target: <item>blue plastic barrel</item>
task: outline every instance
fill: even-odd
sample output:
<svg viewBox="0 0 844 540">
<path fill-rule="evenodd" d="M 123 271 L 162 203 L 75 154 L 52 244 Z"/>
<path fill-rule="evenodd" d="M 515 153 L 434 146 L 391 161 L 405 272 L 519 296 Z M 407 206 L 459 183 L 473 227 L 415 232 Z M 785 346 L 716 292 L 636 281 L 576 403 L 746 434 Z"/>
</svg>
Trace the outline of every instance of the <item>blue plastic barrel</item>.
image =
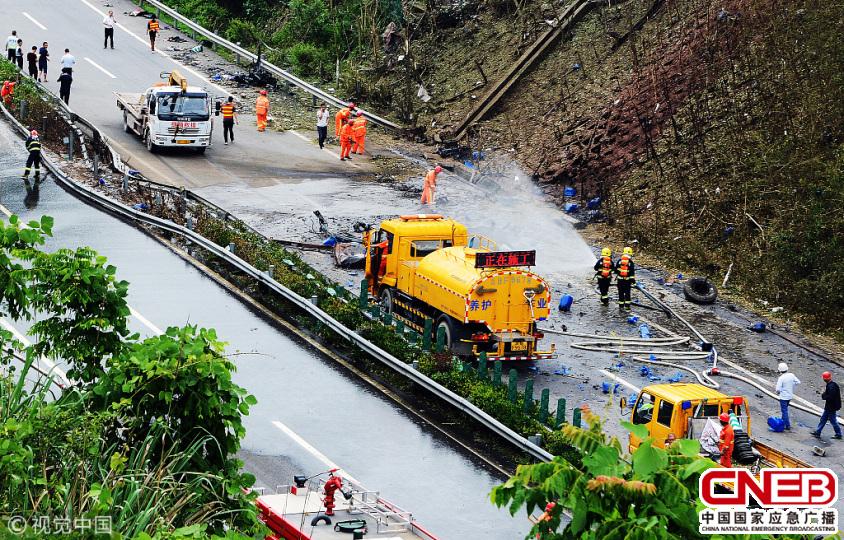
<svg viewBox="0 0 844 540">
<path fill-rule="evenodd" d="M 572 197 L 576 196 L 576 188 L 575 188 L 571 186 L 566 186 L 564 189 L 564 196 L 568 197 Z"/>
<path fill-rule="evenodd" d="M 578 211 L 580 206 L 576 203 L 566 203 L 564 206 L 564 211 L 567 213 L 573 213 Z"/>
<path fill-rule="evenodd" d="M 573 297 L 568 294 L 564 294 L 560 299 L 559 306 L 559 310 L 565 312 L 569 312 L 573 302 Z"/>
<path fill-rule="evenodd" d="M 785 421 L 780 417 L 772 416 L 768 418 L 767 422 L 770 430 L 774 432 L 783 432 L 785 428 Z"/>
<path fill-rule="evenodd" d="M 602 391 L 604 394 L 608 394 L 610 391 L 611 386 L 610 383 L 606 382 L 602 382 Z"/>
</svg>

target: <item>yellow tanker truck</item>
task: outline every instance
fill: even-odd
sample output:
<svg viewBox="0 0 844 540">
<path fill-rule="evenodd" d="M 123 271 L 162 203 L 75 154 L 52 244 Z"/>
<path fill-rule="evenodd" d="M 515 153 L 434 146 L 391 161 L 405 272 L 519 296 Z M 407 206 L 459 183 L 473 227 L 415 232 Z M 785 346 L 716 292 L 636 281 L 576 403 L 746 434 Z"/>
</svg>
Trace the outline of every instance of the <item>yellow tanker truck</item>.
<svg viewBox="0 0 844 540">
<path fill-rule="evenodd" d="M 366 252 L 366 275 L 370 294 L 378 298 L 382 308 L 415 330 L 424 333 L 426 320 L 431 320 L 433 336 L 443 328 L 447 348 L 460 355 L 476 356 L 485 351 L 489 360 L 535 360 L 555 357 L 554 346 L 547 351 L 539 351 L 539 340 L 545 336 L 537 330 L 537 321 L 545 320 L 549 315 L 551 301 L 550 290 L 542 278 L 527 269 L 535 264 L 535 251 L 495 251 L 494 243 L 478 234 L 470 237 L 465 226 L 441 215 L 404 215 L 382 222 L 380 228 L 366 231 L 364 237 Z"/>
</svg>

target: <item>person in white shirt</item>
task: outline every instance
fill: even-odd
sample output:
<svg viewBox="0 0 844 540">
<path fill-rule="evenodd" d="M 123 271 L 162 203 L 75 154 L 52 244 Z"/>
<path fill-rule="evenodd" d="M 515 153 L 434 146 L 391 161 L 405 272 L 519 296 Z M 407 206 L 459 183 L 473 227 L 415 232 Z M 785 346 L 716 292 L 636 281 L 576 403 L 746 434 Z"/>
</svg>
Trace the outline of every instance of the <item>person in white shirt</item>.
<svg viewBox="0 0 844 540">
<path fill-rule="evenodd" d="M 11 35 L 7 39 L 6 47 L 7 51 L 7 57 L 9 61 L 15 63 L 16 56 L 16 52 L 18 45 L 18 39 L 16 31 L 12 31 Z"/>
<path fill-rule="evenodd" d="M 116 23 L 113 12 L 112 10 L 109 10 L 107 16 L 103 19 L 104 33 L 104 48 L 105 50 L 110 39 L 111 45 L 111 49 L 114 49 L 114 26 Z"/>
<path fill-rule="evenodd" d="M 789 401 L 794 397 L 794 387 L 802 382 L 793 374 L 788 371 L 788 367 L 786 363 L 782 362 L 778 364 L 778 370 L 781 374 L 776 383 L 776 389 L 780 403 L 782 416 L 785 426 L 785 430 L 791 430 L 791 427 L 788 412 Z"/>
<path fill-rule="evenodd" d="M 62 65 L 62 71 L 68 70 L 66 72 L 72 74 L 72 70 L 75 65 L 76 61 L 74 56 L 70 54 L 70 50 L 66 48 L 64 52 L 65 52 L 60 61 Z"/>
<path fill-rule="evenodd" d="M 318 140 L 320 148 L 323 149 L 325 141 L 327 137 L 327 129 L 329 114 L 326 103 L 322 103 L 316 114 L 317 121 L 316 125 L 318 134 Z"/>
</svg>

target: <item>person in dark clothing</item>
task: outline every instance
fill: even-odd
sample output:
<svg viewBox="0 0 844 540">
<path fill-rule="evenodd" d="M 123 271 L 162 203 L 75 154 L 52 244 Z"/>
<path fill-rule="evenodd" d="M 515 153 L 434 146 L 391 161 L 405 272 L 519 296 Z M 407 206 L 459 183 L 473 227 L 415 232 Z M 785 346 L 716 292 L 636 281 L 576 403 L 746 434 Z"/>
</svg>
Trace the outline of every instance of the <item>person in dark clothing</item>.
<svg viewBox="0 0 844 540">
<path fill-rule="evenodd" d="M 39 139 L 38 133 L 36 130 L 32 130 L 29 137 L 25 141 L 26 148 L 29 153 L 23 178 L 28 179 L 30 171 L 34 166 L 35 176 L 37 179 L 40 175 L 41 151 L 41 143 Z"/>
<path fill-rule="evenodd" d="M 42 46 L 39 50 L 38 66 L 39 70 L 39 77 L 41 77 L 41 82 L 47 82 L 47 73 L 49 57 L 48 43 L 44 42 Z"/>
<path fill-rule="evenodd" d="M 38 60 L 37 47 L 32 45 L 31 51 L 26 55 L 28 66 L 28 74 L 34 79 L 38 80 L 38 68 L 37 64 Z"/>
<path fill-rule="evenodd" d="M 594 268 L 597 281 L 600 293 L 600 301 L 605 306 L 609 306 L 609 290 L 615 265 L 612 259 L 612 253 L 610 248 L 603 248 L 601 254 L 601 258 L 595 263 Z"/>
<path fill-rule="evenodd" d="M 823 372 L 822 377 L 826 384 L 825 389 L 821 396 L 825 403 L 824 410 L 817 429 L 811 433 L 815 438 L 820 438 L 821 433 L 827 422 L 831 422 L 835 435 L 831 438 L 838 439 L 842 439 L 842 431 L 837 419 L 837 411 L 841 409 L 841 397 L 840 388 L 838 384 L 832 380 L 832 374 L 829 372 Z"/>
<path fill-rule="evenodd" d="M 71 87 L 73 81 L 71 73 L 69 68 L 64 68 L 60 76 L 57 80 L 60 84 L 60 98 L 67 104 L 69 104 L 70 91 Z"/>
<path fill-rule="evenodd" d="M 615 268 L 615 273 L 617 276 L 617 284 L 619 299 L 619 308 L 623 310 L 631 310 L 631 290 L 635 283 L 635 265 L 632 258 L 633 252 L 631 247 L 625 247 L 622 256 L 617 262 Z"/>
<path fill-rule="evenodd" d="M 22 39 L 18 39 L 15 57 L 18 68 L 22 70 L 23 68 L 23 62 L 24 58 L 23 49 L 23 43 Z"/>
</svg>

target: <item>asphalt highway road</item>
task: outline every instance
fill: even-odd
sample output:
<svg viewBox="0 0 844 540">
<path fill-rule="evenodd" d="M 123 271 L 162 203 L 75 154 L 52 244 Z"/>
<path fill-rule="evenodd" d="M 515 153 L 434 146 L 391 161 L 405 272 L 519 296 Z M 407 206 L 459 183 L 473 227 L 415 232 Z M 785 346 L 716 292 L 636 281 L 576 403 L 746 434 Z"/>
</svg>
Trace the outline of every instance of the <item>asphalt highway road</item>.
<svg viewBox="0 0 844 540">
<path fill-rule="evenodd" d="M 235 126 L 236 145 L 223 146 L 221 118 L 215 116 L 212 146 L 204 156 L 187 149 L 166 149 L 159 155 L 149 153 L 136 135 L 123 132 L 123 114 L 117 107 L 114 92 L 140 93 L 153 84 L 160 81 L 159 74 L 177 68 L 189 79 L 189 84 L 203 87 L 215 97 L 228 97 L 228 92 L 191 68 L 179 64 L 164 51 L 151 52 L 145 31 L 147 20 L 122 14 L 134 5 L 126 1 L 106 2 L 115 5 L 110 8 L 95 0 L 3 0 L 1 7 L 4 37 L 14 28 L 23 42 L 26 50 L 47 40 L 51 56 L 47 86 L 58 96 L 57 78 L 61 70 L 60 60 L 66 47 L 76 57 L 70 101 L 73 110 L 100 128 L 128 165 L 157 181 L 191 188 L 232 183 L 249 186 L 266 186 L 309 178 L 332 177 L 363 169 L 361 164 L 342 163 L 334 152 L 320 149 L 305 136 L 295 132 L 257 132 L 254 115 L 246 111 L 240 117 L 240 124 Z M 102 20 L 108 8 L 114 10 L 118 25 L 115 30 L 115 49 L 104 49 Z M 157 41 L 157 49 L 164 49 L 168 44 L 165 37 L 176 34 L 171 30 L 162 30 Z M 255 102 L 243 105 L 250 110 Z"/>
</svg>

